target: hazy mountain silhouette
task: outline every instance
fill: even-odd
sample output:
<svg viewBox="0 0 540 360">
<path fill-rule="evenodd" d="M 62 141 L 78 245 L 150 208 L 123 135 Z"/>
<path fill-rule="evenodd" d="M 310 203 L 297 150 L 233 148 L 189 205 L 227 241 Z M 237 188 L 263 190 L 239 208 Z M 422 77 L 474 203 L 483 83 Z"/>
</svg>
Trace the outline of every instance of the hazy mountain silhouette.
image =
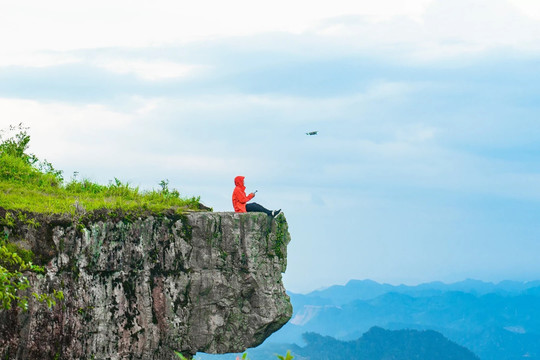
<svg viewBox="0 0 540 360">
<path fill-rule="evenodd" d="M 439 282 L 429 283 L 416 286 L 394 286 L 366 280 L 362 281 L 351 281 L 345 286 L 334 286 L 307 294 L 290 294 L 294 310 L 293 318 L 284 328 L 267 340 L 266 344 L 273 343 L 295 343 L 299 345 L 305 344 L 302 334 L 306 332 L 313 332 L 343 340 L 357 339 L 372 327 L 377 326 L 392 330 L 402 329 L 435 330 L 454 342 L 471 350 L 482 359 L 490 360 L 529 359 L 540 359 L 540 282 L 530 282 L 526 283 L 507 281 L 496 284 L 472 280 L 468 280 L 453 284 L 446 284 Z"/>
<path fill-rule="evenodd" d="M 420 331 L 416 330 L 386 330 L 379 327 L 373 327 L 358 339 L 350 341 L 341 341 L 329 336 L 325 336 L 315 333 L 304 333 L 303 337 L 306 345 L 301 347 L 295 344 L 272 344 L 248 350 L 248 358 L 255 360 L 276 360 L 276 354 L 284 355 L 289 349 L 296 360 L 480 360 L 477 356 L 469 350 L 449 340 L 439 333 L 431 330 Z M 216 355 L 199 354 L 195 357 L 201 360 L 231 360 L 240 354 Z"/>
<path fill-rule="evenodd" d="M 427 360 L 431 359 L 444 360 L 478 360 L 479 358 L 469 350 L 450 341 L 439 333 L 434 331 L 401 330 L 391 331 L 377 327 L 373 327 L 360 338 L 353 341 L 341 341 L 314 333 L 304 333 L 304 338 L 307 343 L 305 347 L 293 347 L 293 353 L 301 357 L 305 357 L 311 360 L 384 360 L 388 359 L 397 360 Z"/>
<path fill-rule="evenodd" d="M 364 300 L 371 299 L 389 292 L 407 294 L 416 297 L 437 295 L 444 292 L 455 291 L 463 292 L 478 295 L 483 295 L 493 293 L 503 295 L 514 295 L 519 294 L 531 288 L 540 288 L 540 281 L 529 282 L 503 281 L 497 284 L 470 279 L 450 284 L 446 284 L 441 282 L 433 282 L 421 284 L 416 286 L 381 284 L 371 280 L 351 280 L 345 285 L 335 285 L 322 290 L 317 290 L 305 295 L 300 295 L 300 297 L 306 297 L 310 299 L 320 298 L 320 301 L 328 304 L 339 305 L 348 303 L 355 300 Z"/>
</svg>

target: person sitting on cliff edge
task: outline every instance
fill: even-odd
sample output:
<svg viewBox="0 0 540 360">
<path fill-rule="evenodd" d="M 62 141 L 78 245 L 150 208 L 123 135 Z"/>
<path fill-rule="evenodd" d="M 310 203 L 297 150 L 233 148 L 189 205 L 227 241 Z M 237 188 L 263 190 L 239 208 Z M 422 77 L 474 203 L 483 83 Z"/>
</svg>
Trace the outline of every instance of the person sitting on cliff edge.
<svg viewBox="0 0 540 360">
<path fill-rule="evenodd" d="M 235 212 L 243 213 L 248 212 L 262 212 L 266 214 L 275 218 L 281 211 L 281 209 L 277 210 L 269 210 L 262 206 L 257 203 L 246 203 L 255 197 L 255 193 L 251 193 L 247 196 L 245 192 L 246 187 L 244 185 L 244 176 L 236 176 L 234 180 L 236 186 L 233 192 L 232 197 L 232 201 Z"/>
</svg>

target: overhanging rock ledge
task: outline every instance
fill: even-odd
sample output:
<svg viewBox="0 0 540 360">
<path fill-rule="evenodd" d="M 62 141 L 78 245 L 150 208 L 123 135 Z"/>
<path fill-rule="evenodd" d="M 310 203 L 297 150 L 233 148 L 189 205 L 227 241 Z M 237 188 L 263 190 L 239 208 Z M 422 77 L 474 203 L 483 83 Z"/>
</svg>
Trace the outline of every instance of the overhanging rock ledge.
<svg viewBox="0 0 540 360">
<path fill-rule="evenodd" d="M 66 299 L 51 310 L 32 301 L 28 313 L 18 310 L 0 311 L 0 354 L 3 359 L 178 359 L 173 351 L 179 351 L 187 355 L 200 351 L 208 353 L 240 352 L 258 345 L 290 319 L 292 307 L 283 285 L 281 275 L 286 269 L 287 245 L 290 240 L 287 223 L 283 214 L 274 219 L 262 213 L 196 212 L 179 215 L 174 214 L 121 217 L 107 212 L 78 221 L 35 215 L 41 225 L 37 228 L 25 226 L 9 230 L 19 240 L 19 245 L 32 250 L 47 268 L 47 275 L 31 277 L 34 290 L 46 292 L 56 289 L 63 290 Z"/>
</svg>

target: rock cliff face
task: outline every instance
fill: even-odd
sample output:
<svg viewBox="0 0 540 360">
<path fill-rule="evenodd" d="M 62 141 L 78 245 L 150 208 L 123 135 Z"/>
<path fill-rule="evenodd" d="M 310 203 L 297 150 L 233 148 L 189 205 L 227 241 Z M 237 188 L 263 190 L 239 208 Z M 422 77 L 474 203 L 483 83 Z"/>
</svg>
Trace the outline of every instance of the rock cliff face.
<svg viewBox="0 0 540 360">
<path fill-rule="evenodd" d="M 110 213 L 86 217 L 85 221 L 74 222 L 64 218 L 41 219 L 38 229 L 28 226 L 13 230 L 21 245 L 34 251 L 42 263 L 46 264 L 47 275 L 33 276 L 34 290 L 48 292 L 55 288 L 64 291 L 65 300 L 50 310 L 44 305 L 32 302 L 28 313 L 17 310 L 0 311 L 0 358 L 19 359 L 177 359 L 174 350 L 189 355 L 200 351 L 210 353 L 238 352 L 257 345 L 289 320 L 292 308 L 280 278 L 286 267 L 286 247 L 291 238 L 283 214 L 274 219 L 259 213 L 244 214 L 201 212 L 182 215 L 131 217 L 114 217 Z"/>
</svg>

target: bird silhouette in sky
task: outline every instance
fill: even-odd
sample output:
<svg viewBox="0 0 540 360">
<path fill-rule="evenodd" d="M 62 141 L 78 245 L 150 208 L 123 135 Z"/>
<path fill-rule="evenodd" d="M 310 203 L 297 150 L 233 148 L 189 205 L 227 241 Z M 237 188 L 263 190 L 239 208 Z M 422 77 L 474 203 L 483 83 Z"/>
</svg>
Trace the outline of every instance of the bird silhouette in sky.
<svg viewBox="0 0 540 360">
<path fill-rule="evenodd" d="M 306 132 L 306 135 L 313 136 L 313 135 L 317 135 L 318 133 L 318 131 L 313 131 L 309 132 Z"/>
</svg>

